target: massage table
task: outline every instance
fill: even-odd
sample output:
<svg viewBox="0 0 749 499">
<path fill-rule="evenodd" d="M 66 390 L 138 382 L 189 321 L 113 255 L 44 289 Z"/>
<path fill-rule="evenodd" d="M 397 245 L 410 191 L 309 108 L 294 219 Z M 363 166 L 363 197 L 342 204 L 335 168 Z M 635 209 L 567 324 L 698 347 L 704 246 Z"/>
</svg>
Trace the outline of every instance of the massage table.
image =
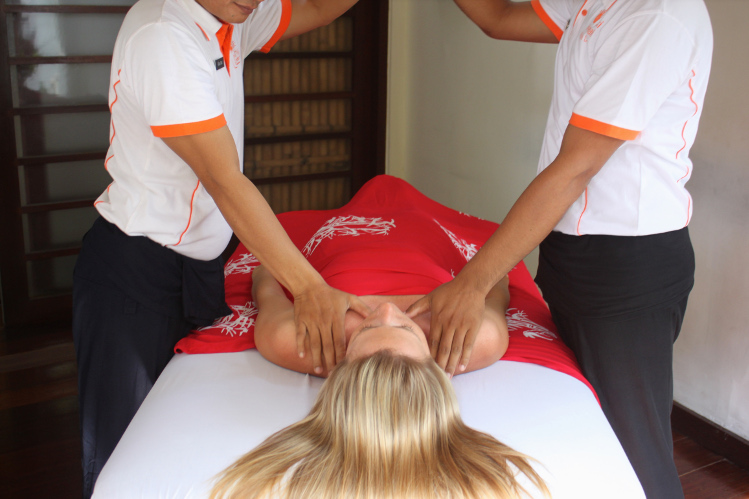
<svg viewBox="0 0 749 499">
<path fill-rule="evenodd" d="M 206 499 L 215 476 L 273 433 L 303 418 L 311 407 L 323 380 L 287 370 L 265 360 L 254 347 L 254 322 L 257 312 L 250 293 L 252 272 L 259 263 L 241 244 L 225 267 L 226 301 L 234 313 L 194 332 L 177 344 L 175 354 L 147 397 L 96 481 L 94 499 Z M 509 274 L 511 299 L 507 316 L 511 347 L 502 359 L 487 368 L 451 378 L 465 423 L 534 458 L 534 467 L 548 485 L 555 499 L 635 499 L 644 497 L 640 484 L 598 403 L 597 396 L 581 374 L 574 357 L 558 337 L 548 310 L 522 262 Z M 441 263 L 456 274 L 494 230 L 497 225 L 454 211 L 431 200 L 400 179 L 380 175 L 364 186 L 349 204 L 338 210 L 278 215 L 293 241 L 308 258 L 343 259 L 325 253 L 333 240 L 351 241 L 375 252 L 381 241 L 398 246 L 398 226 L 412 241 L 414 231 L 431 231 L 422 249 L 426 253 L 434 248 L 433 238 L 447 237 L 455 254 Z M 409 213 L 410 221 L 374 215 L 383 213 Z M 523 475 L 518 476 L 522 484 L 528 483 Z"/>
</svg>

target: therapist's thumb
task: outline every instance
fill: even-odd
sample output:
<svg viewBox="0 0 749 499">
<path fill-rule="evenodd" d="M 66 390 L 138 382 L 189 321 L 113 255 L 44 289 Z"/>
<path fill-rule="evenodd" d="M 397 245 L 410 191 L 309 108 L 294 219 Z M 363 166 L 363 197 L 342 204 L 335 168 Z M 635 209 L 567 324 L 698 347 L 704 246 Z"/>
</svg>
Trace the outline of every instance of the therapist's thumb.
<svg viewBox="0 0 749 499">
<path fill-rule="evenodd" d="M 405 313 L 408 317 L 412 319 L 429 311 L 431 307 L 431 302 L 428 295 L 418 300 L 410 306 L 408 308 Z"/>
<path fill-rule="evenodd" d="M 372 313 L 372 309 L 360 298 L 354 295 L 350 295 L 349 300 L 349 309 L 357 313 L 364 318 Z"/>
</svg>

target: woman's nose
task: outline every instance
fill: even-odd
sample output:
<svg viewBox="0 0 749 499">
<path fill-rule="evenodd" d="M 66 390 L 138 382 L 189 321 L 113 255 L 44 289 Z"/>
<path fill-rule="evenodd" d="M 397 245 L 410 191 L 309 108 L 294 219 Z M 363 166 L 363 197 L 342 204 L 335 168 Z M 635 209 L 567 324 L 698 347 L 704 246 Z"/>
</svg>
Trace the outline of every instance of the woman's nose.
<svg viewBox="0 0 749 499">
<path fill-rule="evenodd" d="M 391 321 L 403 312 L 399 309 L 395 304 L 388 302 L 380 304 L 376 309 L 375 312 L 382 320 L 386 322 Z"/>
</svg>

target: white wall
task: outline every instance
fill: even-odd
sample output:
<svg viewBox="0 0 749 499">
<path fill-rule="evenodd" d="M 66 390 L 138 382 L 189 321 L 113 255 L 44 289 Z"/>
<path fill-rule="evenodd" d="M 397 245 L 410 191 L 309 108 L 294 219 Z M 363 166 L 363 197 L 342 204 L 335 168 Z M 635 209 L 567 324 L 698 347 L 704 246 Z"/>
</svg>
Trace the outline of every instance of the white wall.
<svg viewBox="0 0 749 499">
<path fill-rule="evenodd" d="M 455 209 L 500 222 L 512 204 L 534 176 L 550 100 L 555 46 L 493 41 L 480 32 L 450 0 L 391 0 L 388 136 L 388 173 L 404 178 L 427 195 Z M 749 298 L 749 267 L 742 256 L 749 248 L 749 96 L 744 89 L 749 76 L 749 35 L 744 28 L 749 16 L 749 3 L 745 0 L 705 0 L 712 16 L 716 42 L 713 72 L 697 143 L 691 152 L 696 168 L 688 186 L 694 197 L 695 213 L 690 228 L 697 256 L 697 278 L 681 337 L 675 347 L 675 399 L 684 405 L 745 438 L 749 438 Z M 532 253 L 525 261 L 534 274 L 537 256 Z"/>
<path fill-rule="evenodd" d="M 749 304 L 749 179 L 749 95 L 746 90 L 749 77 L 749 32 L 745 29 L 749 16 L 749 3 L 745 0 L 706 0 L 714 28 L 715 46 L 712 73 L 699 133 L 691 154 L 695 168 L 688 187 L 693 196 L 695 208 L 690 230 L 697 257 L 696 285 L 691 295 L 682 335 L 675 345 L 675 398 L 686 406 L 745 438 L 749 438 Z"/>
<path fill-rule="evenodd" d="M 492 41 L 472 24 L 450 0 L 391 0 L 388 172 L 407 180 L 427 195 L 455 209 L 500 223 L 515 200 L 535 175 L 552 88 L 553 62 L 557 46 Z M 533 254 L 525 261 L 534 274 L 537 257 Z"/>
</svg>

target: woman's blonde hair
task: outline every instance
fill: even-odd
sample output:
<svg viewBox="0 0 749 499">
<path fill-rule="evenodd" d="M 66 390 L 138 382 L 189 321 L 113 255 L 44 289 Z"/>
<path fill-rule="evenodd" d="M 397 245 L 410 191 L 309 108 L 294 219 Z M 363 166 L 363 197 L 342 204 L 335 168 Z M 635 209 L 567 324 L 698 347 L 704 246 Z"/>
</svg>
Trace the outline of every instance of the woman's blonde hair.
<svg viewBox="0 0 749 499">
<path fill-rule="evenodd" d="M 334 369 L 322 387 L 313 408 L 306 418 L 274 434 L 223 472 L 211 493 L 211 499 L 258 498 L 330 499 L 337 498 L 521 498 L 526 493 L 515 478 L 515 470 L 524 473 L 535 487 L 548 496 L 548 490 L 543 481 L 530 465 L 526 456 L 508 447 L 491 436 L 468 427 L 462 421 L 453 389 L 445 373 L 430 359 L 420 361 L 381 350 L 369 357 L 343 362 Z"/>
</svg>

